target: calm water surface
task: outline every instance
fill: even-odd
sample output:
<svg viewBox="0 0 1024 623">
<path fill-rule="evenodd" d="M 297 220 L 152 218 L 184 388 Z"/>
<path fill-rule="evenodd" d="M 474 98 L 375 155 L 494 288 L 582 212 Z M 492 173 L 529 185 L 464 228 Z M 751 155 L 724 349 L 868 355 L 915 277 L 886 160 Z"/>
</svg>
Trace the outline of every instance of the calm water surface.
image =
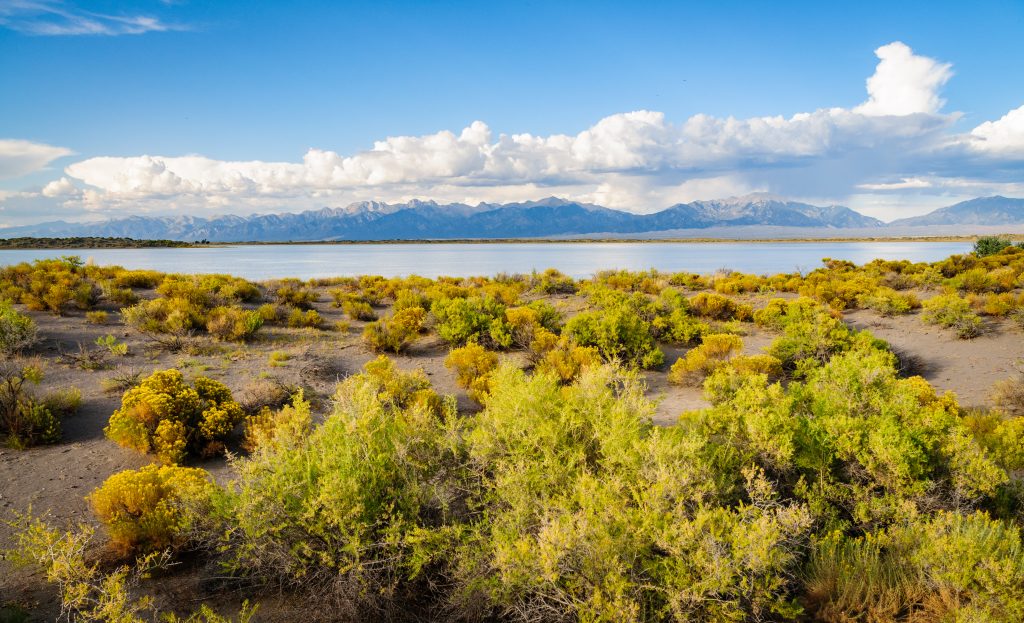
<svg viewBox="0 0 1024 623">
<path fill-rule="evenodd" d="M 100 264 L 188 273 L 228 273 L 254 280 L 288 277 L 307 278 L 369 274 L 392 276 L 421 275 L 425 277 L 491 275 L 501 272 L 522 273 L 553 267 L 577 278 L 588 277 L 603 269 L 682 271 L 709 273 L 725 268 L 748 273 L 765 274 L 811 270 L 820 266 L 822 258 L 828 257 L 862 263 L 878 258 L 934 261 L 971 250 L 967 242 L 690 243 L 580 243 L 410 244 L 264 245 L 169 249 L 9 250 L 0 250 L 0 265 L 76 254 Z"/>
</svg>

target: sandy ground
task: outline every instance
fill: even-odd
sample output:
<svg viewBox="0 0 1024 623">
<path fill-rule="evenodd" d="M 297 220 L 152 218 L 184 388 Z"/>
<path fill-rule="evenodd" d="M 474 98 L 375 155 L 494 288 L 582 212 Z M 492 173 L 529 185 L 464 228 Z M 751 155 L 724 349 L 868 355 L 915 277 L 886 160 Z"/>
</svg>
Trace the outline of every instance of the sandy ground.
<svg viewBox="0 0 1024 623">
<path fill-rule="evenodd" d="M 46 374 L 41 390 L 73 386 L 82 390 L 83 404 L 79 413 L 64 422 L 64 440 L 58 444 L 21 451 L 0 447 L 0 519 L 8 518 L 12 510 L 45 513 L 57 526 L 92 520 L 84 496 L 117 471 L 149 464 L 150 458 L 120 447 L 105 438 L 102 431 L 112 411 L 119 406 L 120 396 L 103 391 L 101 380 L 127 368 L 145 373 L 176 366 L 188 375 L 205 375 L 223 381 L 238 397 L 245 387 L 262 375 L 304 388 L 325 409 L 336 382 L 377 356 L 364 347 L 359 337 L 364 323 L 353 322 L 349 332 L 325 331 L 264 327 L 256 341 L 246 345 L 212 344 L 199 355 L 163 352 L 121 325 L 113 308 L 110 323 L 104 326 L 89 325 L 80 311 L 58 319 L 46 313 L 29 312 L 37 322 L 44 340 L 32 352 L 46 361 Z M 993 384 L 1014 374 L 1016 362 L 1024 357 L 1024 340 L 1020 331 L 1005 322 L 988 321 L 988 332 L 973 340 L 959 340 L 952 332 L 923 324 L 917 315 L 885 319 L 871 312 L 858 311 L 847 314 L 847 320 L 855 327 L 868 329 L 914 361 L 914 369 L 941 390 L 955 392 L 965 406 L 985 405 Z M 668 367 L 686 350 L 665 345 L 666 363 L 662 369 L 644 373 L 649 395 L 659 403 L 654 421 L 662 425 L 674 423 L 681 412 L 706 406 L 699 388 L 673 386 L 667 382 Z M 422 368 L 439 392 L 456 395 L 461 409 L 470 412 L 478 407 L 456 386 L 453 374 L 442 365 L 449 348 L 434 335 L 422 338 L 408 353 L 394 357 L 401 369 Z M 35 620 L 54 620 L 54 590 L 37 575 L 0 562 L 0 603 L 36 604 L 39 609 Z M 61 361 L 61 353 L 77 351 L 79 343 L 91 348 L 96 338 L 110 333 L 130 345 L 129 356 L 109 358 L 112 368 L 90 372 Z M 743 348 L 749 354 L 760 352 L 771 343 L 774 335 L 749 325 Z M 200 462 L 222 483 L 230 478 L 230 471 L 223 459 Z M 340 311 L 330 306 L 325 295 L 316 306 L 329 325 L 342 318 Z M 570 316 L 582 306 L 578 298 L 561 296 L 551 299 Z M 271 366 L 268 357 L 274 351 L 286 351 L 292 358 L 278 366 Z M 0 549 L 11 546 L 12 530 L 0 522 Z M 170 600 L 186 589 L 169 582 L 166 586 Z M 523 362 L 522 354 L 502 355 Z"/>
</svg>

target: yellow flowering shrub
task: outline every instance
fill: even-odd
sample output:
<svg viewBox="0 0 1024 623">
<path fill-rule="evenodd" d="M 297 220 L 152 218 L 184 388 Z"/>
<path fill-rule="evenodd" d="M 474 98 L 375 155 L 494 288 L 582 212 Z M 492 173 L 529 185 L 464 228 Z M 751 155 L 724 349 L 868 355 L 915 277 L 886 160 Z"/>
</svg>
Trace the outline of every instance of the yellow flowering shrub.
<svg viewBox="0 0 1024 623">
<path fill-rule="evenodd" d="M 445 366 L 455 371 L 458 385 L 466 389 L 469 397 L 480 403 L 489 391 L 489 383 L 491 375 L 498 365 L 498 356 L 475 342 L 470 342 L 464 347 L 453 349 L 445 360 Z"/>
<path fill-rule="evenodd" d="M 701 381 L 710 374 L 723 365 L 742 349 L 742 340 L 738 336 L 729 334 L 713 334 L 704 337 L 701 344 L 687 352 L 685 356 L 678 359 L 671 368 L 669 374 L 669 381 L 678 384 L 694 384 Z"/>
<path fill-rule="evenodd" d="M 162 462 L 170 464 L 180 463 L 190 454 L 210 455 L 223 449 L 223 440 L 244 417 L 243 409 L 231 396 L 230 390 L 220 382 L 203 377 L 196 378 L 192 387 L 187 383 L 179 370 L 158 371 L 124 394 L 121 408 L 114 412 L 105 431 L 106 435 L 119 444 L 143 452 L 154 452 Z"/>
<path fill-rule="evenodd" d="M 113 546 L 124 554 L 140 551 L 152 551 L 181 546 L 191 522 L 186 508 L 191 505 L 203 505 L 208 499 L 214 487 L 207 472 L 203 469 L 151 464 L 137 470 L 126 470 L 113 475 L 87 497 L 95 514 L 107 529 Z"/>
</svg>

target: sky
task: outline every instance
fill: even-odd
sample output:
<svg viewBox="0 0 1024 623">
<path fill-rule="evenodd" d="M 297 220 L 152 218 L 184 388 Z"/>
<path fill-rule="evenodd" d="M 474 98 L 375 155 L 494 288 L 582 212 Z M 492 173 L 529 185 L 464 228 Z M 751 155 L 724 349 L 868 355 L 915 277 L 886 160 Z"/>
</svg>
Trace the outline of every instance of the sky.
<svg viewBox="0 0 1024 623">
<path fill-rule="evenodd" d="M 764 193 L 815 203 L 845 205 L 884 220 L 911 216 L 979 195 L 1024 196 L 1024 1 L 979 2 L 521 2 L 389 1 L 349 2 L 0 0 L 0 227 L 56 220 L 92 220 L 142 214 L 203 216 L 294 211 L 343 206 L 359 200 L 406 201 L 412 198 L 464 203 L 520 201 L 556 196 L 637 212 L 653 212 L 676 203 Z"/>
</svg>

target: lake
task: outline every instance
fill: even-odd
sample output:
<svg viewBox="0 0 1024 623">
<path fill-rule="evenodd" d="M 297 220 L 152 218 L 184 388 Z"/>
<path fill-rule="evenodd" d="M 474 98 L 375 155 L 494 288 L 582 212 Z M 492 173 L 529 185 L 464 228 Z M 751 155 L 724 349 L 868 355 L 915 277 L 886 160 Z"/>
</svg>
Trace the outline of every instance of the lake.
<svg viewBox="0 0 1024 623">
<path fill-rule="evenodd" d="M 973 246 L 967 242 L 909 242 L 889 241 L 883 242 L 655 243 L 617 242 L 583 243 L 490 243 L 251 245 L 166 249 L 0 250 L 0 266 L 75 253 L 98 264 L 183 273 L 228 273 L 252 280 L 292 277 L 302 278 L 375 274 L 391 277 L 415 274 L 427 277 L 493 275 L 500 272 L 522 273 L 554 267 L 574 277 L 589 277 L 599 270 L 616 269 L 709 273 L 725 268 L 747 273 L 766 274 L 811 270 L 820 266 L 823 257 L 849 260 L 859 264 L 879 258 L 895 260 L 936 261 L 956 253 L 967 253 Z"/>
</svg>

